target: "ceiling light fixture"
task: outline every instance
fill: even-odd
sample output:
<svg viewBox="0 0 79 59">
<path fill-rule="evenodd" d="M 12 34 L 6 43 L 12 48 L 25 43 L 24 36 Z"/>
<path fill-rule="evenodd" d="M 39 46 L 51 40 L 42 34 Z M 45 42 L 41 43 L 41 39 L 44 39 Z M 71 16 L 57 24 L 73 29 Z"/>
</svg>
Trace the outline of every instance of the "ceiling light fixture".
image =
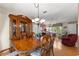
<svg viewBox="0 0 79 59">
<path fill-rule="evenodd" d="M 37 8 L 37 17 L 36 18 L 32 20 L 32 22 L 37 23 L 39 26 L 40 23 L 44 23 L 45 21 L 45 19 L 41 19 L 40 21 L 39 14 L 39 3 L 34 3 L 35 8 Z M 44 13 L 48 12 L 46 11 L 42 12 Z"/>
<path fill-rule="evenodd" d="M 38 3 L 34 3 L 34 5 L 37 9 L 39 6 L 39 4 Z"/>
<path fill-rule="evenodd" d="M 33 20 L 32 18 L 32 22 L 35 22 L 34 18 Z"/>
<path fill-rule="evenodd" d="M 39 18 L 35 18 L 35 21 L 38 22 L 39 20 Z"/>
<path fill-rule="evenodd" d="M 40 23 L 44 23 L 45 21 L 45 19 L 41 19 L 40 22 Z"/>
<path fill-rule="evenodd" d="M 39 18 L 39 3 L 34 3 L 35 8 L 37 8 L 38 9 L 37 12 L 37 17 L 35 18 L 35 22 L 38 22 L 39 24 L 40 19 Z"/>
</svg>

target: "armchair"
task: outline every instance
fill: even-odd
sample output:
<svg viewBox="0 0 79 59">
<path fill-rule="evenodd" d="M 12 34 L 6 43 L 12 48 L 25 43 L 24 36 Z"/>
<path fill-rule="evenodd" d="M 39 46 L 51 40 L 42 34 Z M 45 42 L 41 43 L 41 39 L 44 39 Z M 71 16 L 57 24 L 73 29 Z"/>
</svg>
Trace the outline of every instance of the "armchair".
<svg viewBox="0 0 79 59">
<path fill-rule="evenodd" d="M 64 44 L 64 45 L 72 47 L 76 45 L 75 44 L 77 40 L 77 34 L 69 34 L 69 35 L 62 37 L 62 44 Z"/>
</svg>

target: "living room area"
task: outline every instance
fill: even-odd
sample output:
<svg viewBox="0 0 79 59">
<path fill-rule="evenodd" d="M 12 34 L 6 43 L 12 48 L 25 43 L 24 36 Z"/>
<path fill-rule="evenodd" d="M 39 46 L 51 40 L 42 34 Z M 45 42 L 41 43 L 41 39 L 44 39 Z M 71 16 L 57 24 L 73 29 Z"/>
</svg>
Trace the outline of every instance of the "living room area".
<svg viewBox="0 0 79 59">
<path fill-rule="evenodd" d="M 79 27 L 77 26 L 79 25 L 78 20 L 78 4 L 76 3 L 25 3 L 27 4 L 23 3 L 0 3 L 0 56 L 79 56 L 79 47 L 78 30 Z"/>
</svg>

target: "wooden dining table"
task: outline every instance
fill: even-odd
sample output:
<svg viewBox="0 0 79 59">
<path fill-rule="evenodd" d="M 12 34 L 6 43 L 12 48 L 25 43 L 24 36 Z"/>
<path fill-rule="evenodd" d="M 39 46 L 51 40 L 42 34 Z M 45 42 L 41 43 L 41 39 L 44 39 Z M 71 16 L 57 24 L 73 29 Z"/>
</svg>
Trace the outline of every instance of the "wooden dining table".
<svg viewBox="0 0 79 59">
<path fill-rule="evenodd" d="M 26 39 L 23 39 L 19 40 L 12 40 L 13 45 L 14 45 L 17 50 L 25 51 L 28 50 L 26 51 L 30 50 L 40 47 L 41 45 L 40 41 L 35 39 L 31 39 L 25 40 Z"/>
<path fill-rule="evenodd" d="M 34 39 L 33 38 L 28 38 L 28 39 L 21 39 L 21 40 L 12 40 L 12 43 L 13 45 L 17 50 L 16 50 L 16 53 L 18 51 L 18 54 L 19 54 L 19 52 L 22 52 L 23 53 L 23 52 L 26 53 L 26 52 L 31 54 L 38 54 L 39 55 L 39 52 L 41 56 L 41 50 L 43 50 L 47 48 L 44 48 L 44 46 L 42 46 L 42 42 L 40 40 Z M 50 48 L 47 49 L 48 51 L 50 51 Z M 50 45 L 48 47 L 52 46 L 52 45 Z M 53 47 L 51 47 L 51 50 Z M 40 52 L 39 51 L 40 50 Z M 44 42 L 44 41 L 43 41 Z M 38 52 L 37 52 L 38 51 Z M 53 53 L 53 52 L 52 52 Z M 13 54 L 12 54 L 13 55 Z M 53 55 L 54 55 L 54 54 Z"/>
</svg>

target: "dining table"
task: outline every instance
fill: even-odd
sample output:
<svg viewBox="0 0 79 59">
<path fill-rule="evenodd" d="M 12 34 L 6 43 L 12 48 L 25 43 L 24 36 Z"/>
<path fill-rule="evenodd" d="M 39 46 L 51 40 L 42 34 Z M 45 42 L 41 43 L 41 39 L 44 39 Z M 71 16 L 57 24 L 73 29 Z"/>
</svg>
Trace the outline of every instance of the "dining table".
<svg viewBox="0 0 79 59">
<path fill-rule="evenodd" d="M 30 39 L 26 40 L 25 39 L 21 40 L 14 40 L 10 41 L 12 42 L 12 45 L 15 49 L 16 50 L 12 52 L 5 56 L 17 56 L 17 54 L 23 53 L 27 53 L 31 55 L 32 56 L 36 56 L 34 55 L 39 56 L 40 56 L 41 52 L 41 42 L 38 40 L 34 39 Z"/>
</svg>

